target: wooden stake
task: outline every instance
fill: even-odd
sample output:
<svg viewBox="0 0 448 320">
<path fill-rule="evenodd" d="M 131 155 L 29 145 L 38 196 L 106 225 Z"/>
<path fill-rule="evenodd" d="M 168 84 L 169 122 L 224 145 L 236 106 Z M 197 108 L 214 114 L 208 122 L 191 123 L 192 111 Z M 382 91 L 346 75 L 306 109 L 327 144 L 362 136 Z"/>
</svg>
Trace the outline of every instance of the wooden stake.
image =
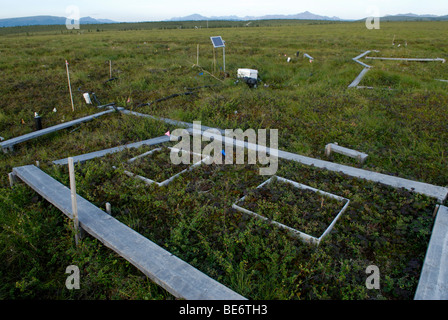
<svg viewBox="0 0 448 320">
<path fill-rule="evenodd" d="M 109 63 L 110 67 L 110 79 L 112 79 L 112 63 L 110 59 Z"/>
<path fill-rule="evenodd" d="M 67 60 L 65 60 L 67 73 L 68 80 L 68 84 L 69 88 L 71 101 L 72 107 L 72 111 L 74 111 L 74 106 L 72 93 L 70 79 L 69 72 L 69 68 L 68 66 L 69 64 Z"/>
<path fill-rule="evenodd" d="M 107 202 L 106 205 L 106 211 L 110 216 L 111 214 L 111 204 Z"/>
<path fill-rule="evenodd" d="M 69 157 L 68 160 L 69 171 L 70 181 L 71 194 L 72 206 L 73 218 L 74 222 L 75 238 L 76 245 L 78 245 L 78 243 L 81 237 L 79 224 L 78 215 L 76 187 L 75 177 L 74 166 L 74 161 L 72 157 Z"/>
<path fill-rule="evenodd" d="M 437 204 L 435 207 L 434 211 L 433 212 L 433 218 L 435 218 L 439 210 L 440 206 L 440 205 Z"/>
<path fill-rule="evenodd" d="M 16 175 L 15 177 L 14 173 L 10 172 L 12 173 L 8 173 L 9 180 L 10 184 L 10 186 L 12 189 L 16 181 Z"/>
<path fill-rule="evenodd" d="M 197 64 L 195 65 L 199 66 L 199 44 L 197 44 Z"/>
</svg>

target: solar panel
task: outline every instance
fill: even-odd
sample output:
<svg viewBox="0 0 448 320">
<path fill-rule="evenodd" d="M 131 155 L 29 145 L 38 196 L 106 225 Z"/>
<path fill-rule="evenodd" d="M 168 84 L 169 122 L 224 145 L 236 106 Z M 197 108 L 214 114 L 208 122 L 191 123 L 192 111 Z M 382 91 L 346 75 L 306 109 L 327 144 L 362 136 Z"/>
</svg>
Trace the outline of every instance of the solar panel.
<svg viewBox="0 0 448 320">
<path fill-rule="evenodd" d="M 217 36 L 213 37 L 210 37 L 211 40 L 213 44 L 214 48 L 226 47 L 225 46 L 224 41 L 223 41 L 221 36 Z"/>
</svg>

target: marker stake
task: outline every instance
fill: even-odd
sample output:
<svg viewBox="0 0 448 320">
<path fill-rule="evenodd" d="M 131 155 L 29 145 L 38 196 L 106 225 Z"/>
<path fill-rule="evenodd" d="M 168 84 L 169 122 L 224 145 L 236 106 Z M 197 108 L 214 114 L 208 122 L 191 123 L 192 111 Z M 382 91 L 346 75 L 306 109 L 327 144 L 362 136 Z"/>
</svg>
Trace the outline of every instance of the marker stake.
<svg viewBox="0 0 448 320">
<path fill-rule="evenodd" d="M 68 83 L 70 95 L 72 107 L 72 111 L 74 111 L 74 106 L 72 92 L 69 73 L 69 68 L 68 66 L 69 64 L 67 60 L 65 60 L 67 73 L 68 81 Z"/>
</svg>

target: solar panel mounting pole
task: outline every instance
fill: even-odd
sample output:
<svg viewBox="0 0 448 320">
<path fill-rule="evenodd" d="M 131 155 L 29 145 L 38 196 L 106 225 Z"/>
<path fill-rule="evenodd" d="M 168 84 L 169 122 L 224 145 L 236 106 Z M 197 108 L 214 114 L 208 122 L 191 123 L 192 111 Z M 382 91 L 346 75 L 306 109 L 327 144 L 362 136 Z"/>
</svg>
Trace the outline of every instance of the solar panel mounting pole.
<svg viewBox="0 0 448 320">
<path fill-rule="evenodd" d="M 225 72 L 226 71 L 225 62 L 225 45 L 223 48 L 223 71 Z"/>
<path fill-rule="evenodd" d="M 213 48 L 213 71 L 215 74 L 216 70 L 216 57 L 215 48 Z"/>
<path fill-rule="evenodd" d="M 214 51 L 214 62 L 216 65 L 215 58 L 215 49 L 218 48 L 222 47 L 223 49 L 223 70 L 225 73 L 225 40 L 224 42 L 221 36 L 213 36 L 215 37 L 210 37 L 211 40 L 213 45 Z"/>
</svg>

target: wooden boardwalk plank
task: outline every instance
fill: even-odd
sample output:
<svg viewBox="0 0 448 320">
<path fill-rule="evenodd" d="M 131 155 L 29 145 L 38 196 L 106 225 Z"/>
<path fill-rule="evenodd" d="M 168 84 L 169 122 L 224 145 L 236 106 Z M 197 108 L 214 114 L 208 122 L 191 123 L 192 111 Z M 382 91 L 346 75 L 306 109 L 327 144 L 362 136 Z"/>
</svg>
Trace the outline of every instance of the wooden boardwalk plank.
<svg viewBox="0 0 448 320">
<path fill-rule="evenodd" d="M 354 60 L 358 60 L 362 58 L 371 52 L 373 51 L 369 50 L 361 54 L 354 58 L 352 59 Z"/>
<path fill-rule="evenodd" d="M 364 77 L 366 73 L 371 69 L 368 68 L 364 68 L 354 81 L 349 85 L 349 88 L 352 88 L 357 86 L 361 81 Z"/>
<path fill-rule="evenodd" d="M 1 142 L 0 145 L 4 151 L 11 148 L 15 145 L 35 138 L 54 132 L 65 129 L 72 126 L 85 122 L 90 121 L 103 115 L 111 113 L 116 111 L 112 109 L 102 112 L 98 113 L 78 119 L 74 120 L 64 123 L 33 132 L 14 138 Z"/>
<path fill-rule="evenodd" d="M 435 198 L 440 202 L 442 202 L 448 197 L 448 188 L 433 185 L 425 183 L 406 179 L 357 168 L 317 159 L 307 157 L 279 150 L 279 158 L 296 161 L 303 164 L 342 173 L 352 177 L 359 178 L 379 183 L 397 188 L 404 188 L 410 191 L 426 195 Z"/>
<path fill-rule="evenodd" d="M 378 60 L 400 61 L 404 61 L 421 62 L 440 62 L 445 63 L 446 61 L 445 59 L 439 58 L 434 59 L 420 58 L 398 58 L 380 57 L 365 57 L 365 59 Z"/>
<path fill-rule="evenodd" d="M 448 208 L 444 206 L 440 206 L 437 215 L 430 240 L 416 293 L 414 299 L 417 300 L 448 300 Z"/>
<path fill-rule="evenodd" d="M 223 136 L 222 140 L 225 144 L 238 145 L 253 150 L 265 150 L 269 153 L 283 159 L 295 161 L 307 165 L 342 173 L 354 177 L 376 182 L 397 188 L 404 188 L 410 191 L 427 195 L 431 197 L 436 198 L 439 202 L 443 202 L 448 197 L 448 188 L 402 178 L 388 175 L 344 165 L 300 155 L 280 150 L 275 151 L 265 147 L 245 142 L 239 141 Z M 74 157 L 75 162 L 88 160 L 108 153 L 120 151 L 123 147 L 114 148 L 100 151 Z M 126 147 L 138 146 L 138 144 L 149 144 L 152 139 L 125 146 Z M 213 136 L 208 131 L 203 131 L 206 127 L 202 126 L 201 130 L 201 134 L 209 137 Z M 52 162 L 56 164 L 67 164 L 67 159 L 63 159 Z M 169 141 L 169 137 L 160 137 L 154 139 L 159 139 Z M 215 128 L 221 132 L 225 130 Z M 191 128 L 193 124 L 188 125 Z M 169 118 L 162 121 L 170 120 Z"/>
<path fill-rule="evenodd" d="M 130 262 L 140 270 L 153 281 L 178 298 L 193 300 L 245 300 L 245 298 L 226 287 L 157 245 L 109 215 L 77 194 L 78 210 L 78 216 L 80 227 Z M 33 165 L 13 168 L 13 174 L 22 180 L 39 194 L 72 219 L 71 195 L 69 189 Z"/>
<path fill-rule="evenodd" d="M 372 66 L 368 65 L 365 63 L 358 60 L 353 59 L 355 60 L 354 61 L 366 68 L 372 68 Z"/>
<path fill-rule="evenodd" d="M 176 126 L 189 128 L 193 128 L 193 124 L 191 123 L 175 120 L 170 119 L 168 118 L 158 117 L 133 111 L 130 111 L 123 108 L 118 108 L 119 111 L 124 114 L 137 116 L 140 117 L 144 117 L 149 118 L 160 121 Z M 214 129 L 219 130 L 223 135 L 225 131 L 221 129 L 215 128 L 210 127 L 202 125 L 202 130 Z"/>
<path fill-rule="evenodd" d="M 252 150 L 267 152 L 272 157 L 299 162 L 302 164 L 345 174 L 349 176 L 379 183 L 397 188 L 404 188 L 410 191 L 426 195 L 434 198 L 441 202 L 448 198 L 448 188 L 402 178 L 379 173 L 327 161 L 304 156 L 297 154 L 284 151 L 242 141 L 223 136 L 222 140 L 225 144 L 234 145 Z M 213 135 L 205 131 L 202 135 L 210 137 Z"/>
</svg>

